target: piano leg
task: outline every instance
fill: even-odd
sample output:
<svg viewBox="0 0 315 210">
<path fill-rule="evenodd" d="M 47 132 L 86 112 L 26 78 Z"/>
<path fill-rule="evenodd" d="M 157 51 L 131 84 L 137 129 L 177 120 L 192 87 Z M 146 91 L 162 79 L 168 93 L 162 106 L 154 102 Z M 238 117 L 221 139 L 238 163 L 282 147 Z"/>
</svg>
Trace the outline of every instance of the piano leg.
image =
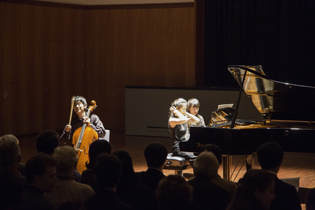
<svg viewBox="0 0 315 210">
<path fill-rule="evenodd" d="M 222 155 L 223 171 L 223 179 L 231 180 L 230 179 L 230 167 L 232 163 L 232 156 L 230 155 Z"/>
</svg>

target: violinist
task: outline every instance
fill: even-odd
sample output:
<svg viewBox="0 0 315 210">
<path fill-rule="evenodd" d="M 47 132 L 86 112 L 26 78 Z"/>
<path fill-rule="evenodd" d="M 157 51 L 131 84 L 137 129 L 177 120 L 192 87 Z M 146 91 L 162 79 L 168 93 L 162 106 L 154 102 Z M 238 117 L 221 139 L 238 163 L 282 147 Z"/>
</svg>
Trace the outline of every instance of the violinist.
<svg viewBox="0 0 315 210">
<path fill-rule="evenodd" d="M 189 153 L 181 152 L 179 146 L 181 141 L 182 142 L 187 142 L 190 138 L 190 134 L 188 125 L 194 123 L 194 124 L 199 123 L 200 119 L 192 114 L 187 112 L 186 110 L 187 106 L 187 102 L 186 100 L 182 98 L 177 98 L 179 99 L 174 100 L 171 105 L 169 115 L 169 121 L 168 125 L 171 137 L 172 145 L 172 152 L 174 156 L 179 156 L 183 157 L 186 159 L 194 158 Z"/>
<path fill-rule="evenodd" d="M 95 130 L 98 135 L 99 140 L 100 138 L 105 138 L 105 130 L 104 126 L 102 122 L 97 115 L 93 114 L 91 114 L 89 118 L 86 111 L 87 107 L 87 103 L 85 98 L 81 96 L 75 96 L 74 99 L 74 104 L 73 109 L 76 114 L 71 121 L 71 125 L 66 125 L 60 139 L 62 145 L 70 145 L 71 147 L 72 141 L 72 137 L 74 133 L 78 128 L 82 127 L 84 123 L 91 127 Z M 92 140 L 94 141 L 98 139 L 96 139 Z"/>
</svg>

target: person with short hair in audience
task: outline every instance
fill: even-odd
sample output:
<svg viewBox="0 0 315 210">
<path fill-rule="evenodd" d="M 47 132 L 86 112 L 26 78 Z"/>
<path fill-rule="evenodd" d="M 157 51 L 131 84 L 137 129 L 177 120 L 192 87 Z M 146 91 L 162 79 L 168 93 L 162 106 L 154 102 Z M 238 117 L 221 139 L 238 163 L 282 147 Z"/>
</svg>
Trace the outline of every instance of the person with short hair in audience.
<svg viewBox="0 0 315 210">
<path fill-rule="evenodd" d="M 168 176 L 163 178 L 159 183 L 159 185 L 156 194 L 157 199 L 159 208 L 159 210 L 173 210 L 177 209 L 182 210 L 191 210 L 192 208 L 193 196 L 192 197 L 193 191 L 193 189 L 187 182 L 184 178 L 178 175 L 170 175 Z"/>
<path fill-rule="evenodd" d="M 301 208 L 300 199 L 295 187 L 278 179 L 277 174 L 279 170 L 283 160 L 284 152 L 281 146 L 277 142 L 273 141 L 269 142 L 263 144 L 258 147 L 257 151 L 258 161 L 262 169 L 266 170 L 276 176 L 275 187 L 275 191 L 276 199 L 272 203 L 270 209 L 273 210 L 300 210 Z"/>
<path fill-rule="evenodd" d="M 228 210 L 269 210 L 271 203 L 276 197 L 274 192 L 275 186 L 275 180 L 276 176 L 264 170 L 253 169 L 248 171 L 247 171 L 243 178 L 239 180 L 239 185 L 236 193 L 235 198 L 230 209 Z"/>
<path fill-rule="evenodd" d="M 84 184 L 87 184 L 92 187 L 95 192 L 99 189 L 98 185 L 95 179 L 94 172 L 94 165 L 96 158 L 99 154 L 104 153 L 111 154 L 112 148 L 109 142 L 101 140 L 102 141 L 95 141 L 90 145 L 89 152 L 89 163 L 87 163 L 87 169 L 82 172 L 82 174 L 80 182 Z"/>
<path fill-rule="evenodd" d="M 217 184 L 211 180 L 218 175 L 219 163 L 215 155 L 211 152 L 203 152 L 198 155 L 195 161 L 194 166 L 194 176 L 196 177 L 187 182 L 193 187 L 193 209 L 200 210 L 206 209 L 221 210 L 225 210 L 231 202 L 231 197 L 229 191 Z"/>
<path fill-rule="evenodd" d="M 20 148 L 19 145 L 19 141 L 15 136 L 11 134 L 6 134 L 8 135 L 1 136 L 0 139 L 0 179 L 5 180 L 10 180 L 15 181 L 21 184 L 21 187 L 25 187 L 26 183 L 26 181 L 25 177 L 21 175 L 22 174 L 18 171 L 21 158 Z"/>
<path fill-rule="evenodd" d="M 55 149 L 59 146 L 60 142 L 60 138 L 58 133 L 56 131 L 52 130 L 48 129 L 50 130 L 45 130 L 40 133 L 36 138 L 36 148 L 38 152 L 38 153 L 42 153 L 50 155 L 53 155 Z M 74 180 L 78 182 L 80 182 L 81 176 L 81 174 L 75 170 L 73 174 Z"/>
<path fill-rule="evenodd" d="M 119 198 L 129 205 L 137 209 L 142 210 L 152 209 L 157 209 L 157 204 L 155 194 L 149 187 L 141 183 L 139 179 L 136 175 L 133 168 L 132 159 L 127 151 L 123 150 L 117 150 L 112 154 L 117 156 L 121 160 L 122 166 L 122 175 L 117 185 L 116 192 L 118 198 Z"/>
<path fill-rule="evenodd" d="M 315 188 L 311 188 L 313 189 L 310 189 L 306 196 L 306 203 L 305 201 L 306 210 L 315 210 Z"/>
<path fill-rule="evenodd" d="M 235 194 L 237 187 L 236 183 L 233 182 L 229 180 L 221 178 L 221 176 L 217 173 L 216 175 L 211 178 L 211 181 L 216 184 L 222 187 L 228 191 L 230 195 L 230 199 L 232 200 Z M 206 144 L 201 151 L 210 152 L 212 152 L 215 156 L 217 159 L 219 163 L 220 166 L 222 162 L 222 154 L 220 150 L 217 145 L 211 144 Z"/>
<path fill-rule="evenodd" d="M 93 189 L 89 185 L 76 182 L 73 178 L 73 175 L 75 168 L 77 160 L 77 155 L 76 151 L 73 147 L 67 146 L 56 147 L 53 156 L 57 162 L 56 168 L 58 181 L 56 183 L 52 191 L 44 194 L 45 197 L 52 202 L 57 206 L 65 202 L 70 201 L 77 201 L 82 202 L 94 194 Z"/>
<path fill-rule="evenodd" d="M 38 153 L 42 153 L 41 152 L 46 154 L 51 155 L 54 153 L 55 147 L 56 149 L 59 145 L 60 144 L 59 135 L 56 131 L 52 130 L 43 130 L 36 138 L 36 148 Z"/>
<path fill-rule="evenodd" d="M 150 143 L 145 149 L 144 154 L 148 169 L 145 171 L 138 173 L 137 174 L 141 182 L 142 183 L 150 187 L 150 189 L 154 191 L 155 192 L 158 186 L 159 181 L 166 176 L 163 173 L 163 169 L 168 153 L 167 149 L 163 144 L 159 143 Z"/>
<path fill-rule="evenodd" d="M 26 180 L 24 176 L 22 176 L 18 170 L 21 157 L 19 145 L 19 141 L 13 134 L 9 134 L 0 137 L 0 198 L 4 201 L 0 204 L 3 209 L 8 209 L 15 208 L 21 201 L 21 195 L 26 185 Z"/>
<path fill-rule="evenodd" d="M 43 209 L 47 210 L 56 209 L 55 205 L 44 197 L 44 193 L 50 192 L 54 186 L 57 181 L 56 174 L 56 160 L 50 155 L 45 154 L 41 153 L 31 158 L 26 162 L 25 169 L 25 174 L 28 184 L 25 189 L 22 195 L 22 202 L 19 209 L 26 210 L 43 210 Z"/>
<path fill-rule="evenodd" d="M 117 156 L 105 153 L 101 153 L 103 154 L 98 155 L 95 162 L 94 167 L 94 171 L 96 180 L 99 186 L 99 190 L 95 194 L 85 201 L 85 206 L 87 210 L 128 210 L 133 208 L 129 206 L 121 200 L 116 196 L 116 187 L 119 180 L 121 176 L 122 167 L 121 162 Z"/>
</svg>

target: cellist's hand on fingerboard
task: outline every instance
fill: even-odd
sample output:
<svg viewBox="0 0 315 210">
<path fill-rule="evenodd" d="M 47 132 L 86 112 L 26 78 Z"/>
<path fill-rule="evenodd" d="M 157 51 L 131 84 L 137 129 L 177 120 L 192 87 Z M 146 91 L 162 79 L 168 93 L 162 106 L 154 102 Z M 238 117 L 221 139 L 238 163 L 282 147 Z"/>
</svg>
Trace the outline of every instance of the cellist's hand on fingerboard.
<svg viewBox="0 0 315 210">
<path fill-rule="evenodd" d="M 83 123 L 86 123 L 88 127 L 89 125 L 90 127 L 90 118 L 89 117 L 85 117 Z"/>
</svg>

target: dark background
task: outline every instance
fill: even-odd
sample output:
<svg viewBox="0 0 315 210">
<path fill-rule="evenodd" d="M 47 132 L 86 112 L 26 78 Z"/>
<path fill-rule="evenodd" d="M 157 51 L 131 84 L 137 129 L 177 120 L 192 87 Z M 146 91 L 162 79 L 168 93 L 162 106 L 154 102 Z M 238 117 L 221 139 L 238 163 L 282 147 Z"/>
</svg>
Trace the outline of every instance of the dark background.
<svg viewBox="0 0 315 210">
<path fill-rule="evenodd" d="M 315 23 L 315 1 L 311 0 L 213 0 L 205 2 L 205 63 L 204 82 L 206 86 L 217 87 L 239 87 L 231 76 L 227 69 L 227 65 L 262 65 L 264 71 L 268 77 L 279 81 L 297 84 L 310 85 L 315 86 L 315 82 L 312 76 L 314 71 L 313 67 L 315 43 L 314 39 Z"/>
</svg>

